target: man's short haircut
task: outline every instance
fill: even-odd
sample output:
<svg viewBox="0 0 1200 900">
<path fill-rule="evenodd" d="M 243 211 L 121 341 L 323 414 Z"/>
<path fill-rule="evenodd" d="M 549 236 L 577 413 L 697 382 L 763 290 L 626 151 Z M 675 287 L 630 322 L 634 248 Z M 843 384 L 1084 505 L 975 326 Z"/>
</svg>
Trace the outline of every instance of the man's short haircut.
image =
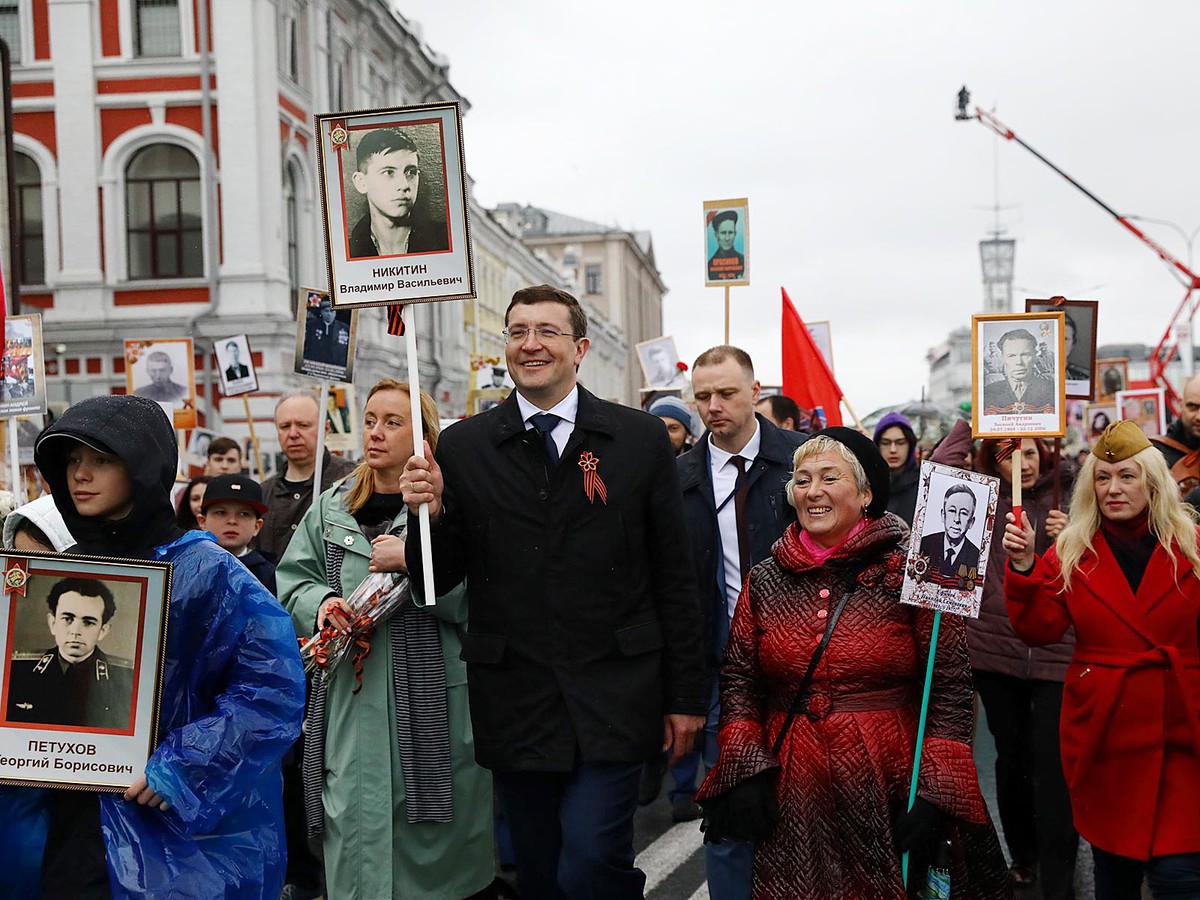
<svg viewBox="0 0 1200 900">
<path fill-rule="evenodd" d="M 960 483 L 954 483 L 946 492 L 943 498 L 943 508 L 952 496 L 956 494 L 965 494 L 969 495 L 973 503 L 973 512 L 977 505 L 977 498 L 973 490 L 967 485 Z"/>
<path fill-rule="evenodd" d="M 47 603 L 51 614 L 56 616 L 59 598 L 66 593 L 74 592 L 86 597 L 100 597 L 103 601 L 102 624 L 107 623 L 115 613 L 115 600 L 111 591 L 105 583 L 97 579 L 78 577 L 68 577 L 57 582 L 51 589 L 47 597 Z"/>
<path fill-rule="evenodd" d="M 305 398 L 314 404 L 314 408 L 319 416 L 321 409 L 316 390 L 304 388 L 289 391 L 283 394 L 276 403 L 273 418 L 277 419 L 279 409 L 283 404 L 289 400 L 299 398 Z"/>
<path fill-rule="evenodd" d="M 760 403 L 766 403 L 770 408 L 772 417 L 776 422 L 781 422 L 788 418 L 792 419 L 793 427 L 799 429 L 801 422 L 799 405 L 791 398 L 784 395 L 771 395 L 760 399 Z"/>
<path fill-rule="evenodd" d="M 231 340 L 226 342 L 225 347 L 227 349 L 232 348 L 241 350 L 239 345 L 236 340 Z"/>
<path fill-rule="evenodd" d="M 161 362 L 165 362 L 173 368 L 173 364 L 169 355 L 169 354 L 164 351 L 158 350 L 149 353 L 146 358 L 147 366 L 151 361 Z"/>
<path fill-rule="evenodd" d="M 1065 326 L 1069 326 L 1076 337 L 1078 337 L 1078 331 L 1076 323 L 1069 313 L 1064 312 L 1064 320 Z"/>
<path fill-rule="evenodd" d="M 404 132 L 397 128 L 382 128 L 371 131 L 364 136 L 359 143 L 356 152 L 356 165 L 357 171 L 365 173 L 367 164 L 372 156 L 379 154 L 388 154 L 401 150 L 407 150 L 415 153 L 419 152 L 417 146 Z"/>
<path fill-rule="evenodd" d="M 735 227 L 738 221 L 738 213 L 734 210 L 723 210 L 715 215 L 712 219 L 711 226 L 715 233 L 721 224 L 726 221 L 732 221 Z"/>
<path fill-rule="evenodd" d="M 237 450 L 240 458 L 241 454 L 241 445 L 235 440 L 226 436 L 221 436 L 212 440 L 209 444 L 207 452 L 207 457 L 211 457 L 215 455 L 222 455 L 232 450 Z"/>
<path fill-rule="evenodd" d="M 693 370 L 704 366 L 717 365 L 729 359 L 735 361 L 749 376 L 752 381 L 755 377 L 752 359 L 748 353 L 740 348 L 730 345 L 718 345 L 703 352 L 696 359 L 693 365 Z"/>
<path fill-rule="evenodd" d="M 545 302 L 557 303 L 567 307 L 571 331 L 577 339 L 587 335 L 587 317 L 577 299 L 567 292 L 547 284 L 541 284 L 520 289 L 515 292 L 505 313 L 505 326 L 507 327 L 510 313 L 516 305 L 530 305 Z"/>
<path fill-rule="evenodd" d="M 1037 341 L 1029 331 L 1023 328 L 1018 328 L 1009 331 L 1002 335 L 997 343 L 999 350 L 1003 352 L 1005 343 L 1011 340 L 1021 340 L 1029 342 L 1033 347 L 1037 347 Z"/>
</svg>

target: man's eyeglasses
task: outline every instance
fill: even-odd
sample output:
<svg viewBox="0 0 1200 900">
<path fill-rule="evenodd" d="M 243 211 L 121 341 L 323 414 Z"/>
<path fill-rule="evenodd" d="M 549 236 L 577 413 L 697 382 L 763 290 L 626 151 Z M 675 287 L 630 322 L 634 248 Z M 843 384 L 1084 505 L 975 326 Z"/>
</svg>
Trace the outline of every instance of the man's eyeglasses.
<svg viewBox="0 0 1200 900">
<path fill-rule="evenodd" d="M 561 337 L 576 339 L 578 335 L 562 332 L 552 327 L 543 326 L 535 328 L 516 327 L 502 330 L 502 334 L 507 343 L 524 343 L 531 333 L 534 333 L 539 341 L 552 341 Z"/>
<path fill-rule="evenodd" d="M 889 449 L 893 448 L 900 449 L 908 445 L 908 441 L 902 438 L 903 439 L 883 439 L 878 443 L 881 449 L 885 448 Z"/>
</svg>

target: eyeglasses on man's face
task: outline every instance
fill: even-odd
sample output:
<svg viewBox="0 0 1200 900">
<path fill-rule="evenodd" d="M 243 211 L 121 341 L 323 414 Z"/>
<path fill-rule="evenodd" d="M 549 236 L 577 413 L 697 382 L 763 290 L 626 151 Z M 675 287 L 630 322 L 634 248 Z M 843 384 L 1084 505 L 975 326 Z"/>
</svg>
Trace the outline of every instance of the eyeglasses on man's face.
<svg viewBox="0 0 1200 900">
<path fill-rule="evenodd" d="M 563 337 L 575 339 L 579 336 L 560 331 L 556 328 L 548 326 L 541 326 L 534 328 L 517 326 L 510 328 L 506 328 L 501 332 L 507 343 L 524 343 L 532 332 L 538 340 L 544 342 L 551 342 Z"/>
</svg>

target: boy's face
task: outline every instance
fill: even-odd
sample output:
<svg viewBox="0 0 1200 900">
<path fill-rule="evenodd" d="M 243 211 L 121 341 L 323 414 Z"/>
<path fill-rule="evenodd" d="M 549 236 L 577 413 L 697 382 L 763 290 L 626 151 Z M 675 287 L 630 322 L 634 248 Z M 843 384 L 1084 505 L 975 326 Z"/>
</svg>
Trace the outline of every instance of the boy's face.
<svg viewBox="0 0 1200 900">
<path fill-rule="evenodd" d="M 379 153 L 368 158 L 362 172 L 356 171 L 352 177 L 355 188 L 366 197 L 370 207 L 389 218 L 400 219 L 408 217 L 416 200 L 419 186 L 419 169 L 417 153 L 406 149 L 399 149 L 388 153 Z"/>
<path fill-rule="evenodd" d="M 77 444 L 68 454 L 66 467 L 67 483 L 78 514 L 82 516 L 120 519 L 129 513 L 133 505 L 133 483 L 125 463 L 114 455 L 99 452 L 83 444 Z"/>
<path fill-rule="evenodd" d="M 260 530 L 263 522 L 257 511 L 246 503 L 221 500 L 208 505 L 198 518 L 198 523 L 201 528 L 213 534 L 221 547 L 235 554 L 247 547 Z"/>
</svg>

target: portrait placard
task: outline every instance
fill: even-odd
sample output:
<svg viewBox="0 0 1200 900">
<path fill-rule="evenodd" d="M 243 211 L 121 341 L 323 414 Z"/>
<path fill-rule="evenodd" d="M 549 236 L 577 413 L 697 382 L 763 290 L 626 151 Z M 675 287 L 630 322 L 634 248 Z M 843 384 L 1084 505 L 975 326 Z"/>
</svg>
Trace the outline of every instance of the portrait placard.
<svg viewBox="0 0 1200 900">
<path fill-rule="evenodd" d="M 1100 402 L 1087 404 L 1084 413 L 1084 429 L 1086 444 L 1090 448 L 1101 435 L 1107 426 L 1118 420 L 1117 405 L 1114 400 L 1113 402 Z"/>
<path fill-rule="evenodd" d="M 225 396 L 230 397 L 254 392 L 258 390 L 258 380 L 247 335 L 241 334 L 213 341 L 221 384 L 221 391 Z"/>
<path fill-rule="evenodd" d="M 1026 312 L 1064 312 L 1064 348 L 1066 397 L 1070 399 L 1093 400 L 1093 380 L 1095 369 L 1098 301 L 1070 300 L 1059 297 L 1046 300 L 1026 299 L 1025 306 Z"/>
<path fill-rule="evenodd" d="M 638 357 L 644 376 L 646 386 L 653 388 L 680 388 L 687 382 L 684 373 L 678 366 L 679 356 L 673 336 L 662 336 L 638 343 L 636 347 Z"/>
<path fill-rule="evenodd" d="M 172 412 L 173 424 L 176 429 L 188 429 L 196 427 L 195 375 L 192 339 L 188 338 L 142 339 L 125 340 L 125 368 L 127 392 L 153 400 Z"/>
<path fill-rule="evenodd" d="M 1118 391 L 1125 390 L 1128 384 L 1128 358 L 1108 358 L 1096 360 L 1096 386 L 1097 401 L 1114 401 Z"/>
<path fill-rule="evenodd" d="M 1063 342 L 1064 316 L 1062 312 L 1046 313 L 972 315 L 973 378 L 972 397 L 972 430 L 975 437 L 994 438 L 1014 436 L 1037 437 L 1063 437 L 1066 430 L 1066 415 Z"/>
<path fill-rule="evenodd" d="M 480 390 L 471 391 L 468 398 L 468 408 L 469 414 L 473 415 L 481 413 L 498 406 L 506 400 L 512 388 L 502 387 L 504 388 L 488 388 Z"/>
<path fill-rule="evenodd" d="M 301 287 L 299 293 L 294 369 L 296 373 L 327 381 L 349 383 L 352 379 L 358 320 L 358 310 L 334 308 L 327 291 Z"/>
<path fill-rule="evenodd" d="M 0 417 L 14 416 L 41 415 L 47 412 L 43 346 L 40 315 L 9 316 L 4 319 L 5 343 L 2 358 L 3 378 L 0 382 Z"/>
<path fill-rule="evenodd" d="M 219 437 L 219 433 L 206 429 L 197 427 L 191 430 L 186 450 L 188 461 L 201 466 L 206 465 L 208 456 L 208 449 L 211 441 Z"/>
<path fill-rule="evenodd" d="M 171 564 L 162 562 L 138 562 L 59 554 L 3 554 L 3 592 L 0 603 L 0 783 L 83 788 L 102 791 L 123 791 L 141 774 L 157 742 L 160 691 L 170 594 Z"/>
<path fill-rule="evenodd" d="M 1134 421 L 1148 438 L 1165 434 L 1167 426 L 1166 415 L 1165 390 L 1161 388 L 1144 388 L 1118 391 L 1116 397 L 1117 419 Z"/>
<path fill-rule="evenodd" d="M 515 385 L 508 371 L 504 360 L 499 357 L 472 356 L 470 362 L 472 375 L 472 379 L 469 390 L 476 391 L 505 388 L 512 389 Z"/>
<path fill-rule="evenodd" d="M 748 198 L 703 201 L 705 240 L 705 286 L 749 285 L 748 222 Z"/>
<path fill-rule="evenodd" d="M 805 323 L 810 335 L 829 368 L 831 373 L 834 372 L 834 364 L 831 331 L 831 323 L 827 320 Z"/>
<path fill-rule="evenodd" d="M 335 308 L 473 298 L 475 292 L 459 103 L 453 102 L 320 114 L 314 117 L 319 143 L 318 162 L 331 296 Z"/>
<path fill-rule="evenodd" d="M 353 452 L 361 449 L 361 438 L 356 410 L 354 386 L 348 384 L 333 384 L 328 386 L 325 407 L 325 415 L 327 427 L 324 446 L 331 451 L 342 452 Z"/>
<path fill-rule="evenodd" d="M 999 496 L 999 480 L 991 476 L 926 461 L 920 467 L 918 495 L 900 602 L 930 609 L 978 618 Z"/>
</svg>

